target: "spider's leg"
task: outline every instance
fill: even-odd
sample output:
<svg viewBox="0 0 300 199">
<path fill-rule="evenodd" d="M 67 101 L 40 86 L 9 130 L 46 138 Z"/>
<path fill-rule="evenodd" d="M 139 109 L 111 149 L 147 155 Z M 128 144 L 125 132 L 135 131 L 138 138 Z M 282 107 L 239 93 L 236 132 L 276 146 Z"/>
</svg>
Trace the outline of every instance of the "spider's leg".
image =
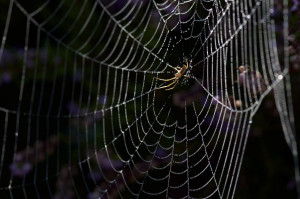
<svg viewBox="0 0 300 199">
<path fill-rule="evenodd" d="M 180 72 L 180 69 L 182 68 L 178 67 L 177 67 L 169 66 L 178 72 Z M 178 68 L 179 68 L 179 69 L 178 70 Z"/>
<path fill-rule="evenodd" d="M 184 77 L 190 77 L 190 75 L 184 75 Z"/>
<path fill-rule="evenodd" d="M 159 87 L 155 89 L 160 89 L 169 87 L 175 83 L 179 81 L 176 80 L 171 83 L 165 86 Z"/>
<path fill-rule="evenodd" d="M 177 80 L 173 87 L 166 89 L 167 90 L 171 90 L 175 88 L 175 87 L 178 83 L 178 82 Z M 175 82 L 175 81 L 174 80 L 174 82 Z"/>
<path fill-rule="evenodd" d="M 176 78 L 177 77 L 172 77 L 174 78 L 167 79 L 155 78 L 162 81 L 170 81 Z"/>
</svg>

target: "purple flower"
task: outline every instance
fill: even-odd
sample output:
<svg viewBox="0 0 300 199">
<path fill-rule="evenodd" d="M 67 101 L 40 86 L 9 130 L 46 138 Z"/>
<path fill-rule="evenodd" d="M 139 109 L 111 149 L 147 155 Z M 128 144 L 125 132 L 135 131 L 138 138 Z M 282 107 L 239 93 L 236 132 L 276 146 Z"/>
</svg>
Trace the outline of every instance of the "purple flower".
<svg viewBox="0 0 300 199">
<path fill-rule="evenodd" d="M 10 170 L 13 176 L 22 177 L 23 177 L 29 173 L 32 169 L 32 165 L 30 163 L 16 162 L 17 163 L 12 163 L 9 167 Z"/>
<path fill-rule="evenodd" d="M 293 0 L 293 6 L 291 8 L 292 13 L 293 12 L 298 10 L 298 7 L 300 3 L 299 0 Z"/>
<path fill-rule="evenodd" d="M 9 51 L 4 49 L 2 55 L 1 59 L 0 60 L 0 66 L 4 66 L 8 63 L 12 63 L 14 60 L 13 54 Z"/>
<path fill-rule="evenodd" d="M 100 160 L 102 165 L 103 165 L 104 169 L 110 170 L 113 166 L 116 169 L 120 169 L 123 165 L 124 164 L 120 161 L 115 160 L 107 158 L 108 157 L 105 157 Z"/>
<path fill-rule="evenodd" d="M 24 160 L 25 156 L 21 153 L 16 153 L 16 154 L 14 158 L 15 162 L 22 162 Z"/>
<path fill-rule="evenodd" d="M 105 105 L 107 103 L 108 99 L 108 97 L 104 95 L 102 95 L 98 98 L 100 99 L 98 100 L 101 105 Z"/>
<path fill-rule="evenodd" d="M 91 179 L 96 180 L 94 181 L 99 182 L 102 178 L 101 173 L 99 172 L 91 171 L 88 173 L 88 177 Z"/>
<path fill-rule="evenodd" d="M 99 198 L 100 197 L 100 193 L 99 193 L 95 191 L 93 192 L 92 192 L 87 195 L 87 199 L 92 199 Z"/>
<path fill-rule="evenodd" d="M 80 110 L 77 104 L 76 103 L 71 101 L 71 103 L 70 101 L 67 105 L 67 109 L 69 110 L 69 113 L 75 115 L 80 113 Z"/>
<path fill-rule="evenodd" d="M 162 158 L 166 156 L 167 156 L 167 152 L 163 149 L 159 147 L 156 151 L 156 156 Z"/>
<path fill-rule="evenodd" d="M 98 159 L 103 168 L 103 169 L 110 170 L 112 169 L 112 165 L 115 169 L 121 169 L 123 166 L 123 162 L 119 160 L 115 160 L 110 158 L 106 155 L 102 153 L 98 153 Z"/>
<path fill-rule="evenodd" d="M 213 103 L 215 105 L 217 105 L 219 103 L 217 102 L 221 100 L 219 99 L 221 99 L 219 95 L 215 95 L 217 96 L 214 96 L 212 104 Z"/>
<path fill-rule="evenodd" d="M 134 4 L 142 2 L 142 6 L 144 6 L 148 4 L 149 2 L 149 0 L 134 0 L 130 1 L 130 4 Z"/>
<path fill-rule="evenodd" d="M 101 120 L 104 116 L 105 112 L 96 112 L 95 114 L 91 115 L 90 115 L 87 117 L 86 117 L 85 121 L 87 125 L 93 125 L 94 123 L 95 122 Z"/>
<path fill-rule="evenodd" d="M 82 74 L 81 71 L 78 71 L 73 74 L 73 78 L 76 83 L 80 82 L 82 78 Z"/>
<path fill-rule="evenodd" d="M 167 163 L 169 163 L 171 157 L 166 150 L 160 147 L 156 150 L 156 154 L 157 160 L 156 160 L 158 164 Z"/>
<path fill-rule="evenodd" d="M 124 165 L 124 163 L 122 161 L 118 160 L 112 160 L 112 162 L 115 168 L 117 169 L 121 169 Z"/>
</svg>

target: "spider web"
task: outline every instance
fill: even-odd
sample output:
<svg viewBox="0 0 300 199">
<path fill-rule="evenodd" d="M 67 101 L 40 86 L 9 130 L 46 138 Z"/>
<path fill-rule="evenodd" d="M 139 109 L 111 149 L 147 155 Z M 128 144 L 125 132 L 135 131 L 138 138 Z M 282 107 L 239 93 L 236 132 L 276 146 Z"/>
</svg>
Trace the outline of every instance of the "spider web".
<svg viewBox="0 0 300 199">
<path fill-rule="evenodd" d="M 280 55 L 275 33 L 274 1 L 244 0 L 240 1 L 220 0 L 153 1 L 147 0 L 134 0 L 56 1 L 52 0 L 30 3 L 23 1 L 12 0 L 0 4 L 4 10 L 1 14 L 1 38 L 0 59 L 2 79 L 13 82 L 1 100 L 0 113 L 1 142 L 0 171 L 1 196 L 9 198 L 145 198 L 233 198 L 236 188 L 252 119 L 265 96 L 273 90 L 285 137 L 294 157 L 296 182 L 299 189 L 298 159 L 288 69 L 289 64 L 287 43 L 288 27 L 287 0 L 283 4 L 283 49 Z M 177 72 L 171 67 L 183 67 L 187 61 L 189 66 L 186 73 L 189 77 L 181 77 L 173 90 L 156 89 L 171 84 L 155 78 L 170 79 Z M 9 76 L 7 71 L 11 71 L 13 75 Z"/>
</svg>

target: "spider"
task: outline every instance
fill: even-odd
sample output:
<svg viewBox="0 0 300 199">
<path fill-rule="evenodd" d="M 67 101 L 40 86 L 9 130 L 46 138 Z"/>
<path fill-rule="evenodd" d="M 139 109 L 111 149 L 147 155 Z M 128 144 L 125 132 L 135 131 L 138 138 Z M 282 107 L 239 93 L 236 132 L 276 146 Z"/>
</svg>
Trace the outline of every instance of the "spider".
<svg viewBox="0 0 300 199">
<path fill-rule="evenodd" d="M 174 89 L 177 84 L 179 80 L 182 76 L 187 77 L 191 77 L 188 75 L 184 75 L 184 74 L 188 68 L 188 62 L 186 59 L 186 66 L 185 64 L 182 68 L 178 67 L 173 67 L 171 66 L 173 69 L 177 71 L 177 72 L 173 78 L 167 79 L 155 78 L 162 81 L 166 81 L 167 82 L 173 80 L 173 82 L 165 86 L 159 87 L 155 89 L 169 88 L 165 90 L 170 90 Z M 170 88 L 169 87 L 173 85 L 174 83 L 174 86 Z"/>
</svg>

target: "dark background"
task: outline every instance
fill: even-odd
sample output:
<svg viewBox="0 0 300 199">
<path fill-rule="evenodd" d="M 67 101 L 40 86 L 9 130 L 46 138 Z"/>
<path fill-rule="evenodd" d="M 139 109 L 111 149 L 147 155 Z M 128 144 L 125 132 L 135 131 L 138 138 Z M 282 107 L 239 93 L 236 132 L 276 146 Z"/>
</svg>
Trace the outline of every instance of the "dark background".
<svg viewBox="0 0 300 199">
<path fill-rule="evenodd" d="M 296 188 L 294 176 L 294 166 L 292 156 L 287 145 L 283 134 L 279 117 L 274 101 L 273 93 L 271 92 L 263 101 L 259 110 L 256 114 L 254 118 L 248 141 L 235 197 L 243 199 L 246 198 L 296 198 Z M 14 9 L 12 21 L 9 30 L 9 41 L 8 50 L 3 54 L 3 58 L 0 62 L 0 91 L 1 95 L 0 100 L 0 107 L 4 107 L 10 109 L 15 109 L 18 103 L 18 97 L 19 93 L 18 86 L 20 82 L 22 58 L 24 43 L 26 19 L 22 13 Z M 299 105 L 300 97 L 300 69 L 299 65 L 300 57 L 300 41 L 299 24 L 300 9 L 291 0 L 289 13 L 290 19 L 290 62 L 290 71 L 297 135 L 299 145 L 300 117 L 300 109 Z M 33 118 L 32 123 L 40 123 L 39 127 L 32 125 L 32 130 L 38 128 L 46 133 L 40 135 L 39 140 L 48 138 L 47 132 L 54 132 L 56 127 L 52 123 L 57 125 L 56 120 L 50 121 L 41 119 L 40 122 Z M 9 1 L 2 0 L 0 3 L 0 32 L 2 37 L 7 11 Z M 53 77 L 53 71 L 47 71 L 47 78 L 45 82 L 45 94 L 44 99 L 51 100 L 51 93 Z M 63 103 L 62 113 L 76 112 L 78 107 L 63 99 Z M 70 87 L 74 77 L 71 73 L 72 68 L 68 68 L 66 77 L 67 87 Z M 58 68 L 56 84 L 60 85 L 63 80 L 63 68 Z M 16 118 L 11 117 L 9 121 L 8 127 L 11 132 L 14 132 Z M 59 128 L 68 131 L 69 121 L 61 119 Z M 7 184 L 9 177 L 9 172 L 8 165 L 6 165 L 7 172 L 1 182 L 1 187 Z M 51 49 L 48 54 L 55 62 L 56 47 L 49 44 Z M 37 1 L 29 4 L 20 1 L 29 10 L 36 6 L 40 5 Z M 49 109 L 49 103 L 45 100 L 42 106 L 42 112 L 46 113 Z M 60 139 L 67 145 L 68 141 L 66 132 L 62 132 Z M 1 121 L 0 129 L 4 129 L 4 122 L 5 114 L 1 111 L 0 116 Z M 61 88 L 57 87 L 53 98 L 60 99 Z M 277 32 L 279 40 L 278 42 L 279 48 L 282 43 L 280 35 L 282 31 L 280 24 Z M 29 73 L 27 77 L 28 81 L 25 85 L 25 89 L 32 86 L 30 82 L 32 78 Z M 37 75 L 37 89 L 41 87 L 43 78 Z M 20 128 L 28 128 L 27 120 L 21 120 Z M 60 102 L 57 100 L 52 103 L 55 114 Z M 9 135 L 7 145 L 15 145 L 12 139 L 13 135 Z M 26 93 L 24 99 L 30 105 L 30 91 L 26 97 Z M 63 28 L 54 32 L 58 36 L 64 32 Z M 34 41 L 37 35 L 31 33 L 30 40 Z M 12 148 L 9 148 L 5 153 L 12 155 Z M 278 14 L 279 25 L 283 15 Z M 66 90 L 65 95 L 71 95 L 70 90 Z M 48 18 L 46 11 L 41 18 Z M 61 159 L 68 158 L 67 154 L 61 156 Z M 62 145 L 62 150 L 67 150 L 67 146 Z M 32 42 L 30 47 L 34 48 L 36 43 Z M 6 161 L 11 163 L 12 157 L 6 159 Z M 29 107 L 22 107 L 26 113 Z M 275 4 L 278 8 L 277 11 L 281 13 L 280 7 Z M 74 83 L 79 89 L 81 84 Z M 76 16 L 77 12 L 74 12 L 71 18 Z M 1 133 L 0 140 L 3 141 L 3 134 Z M 51 186 L 55 187 L 55 181 L 53 181 Z M 25 142 L 19 146 L 27 146 Z M 37 110 L 38 106 L 32 109 Z M 32 26 L 33 31 L 36 28 Z M 44 186 L 40 189 L 46 189 Z M 78 74 L 80 79 L 81 73 Z M 18 182 L 22 182 L 21 178 Z M 61 56 L 64 56 L 63 51 Z"/>
</svg>

